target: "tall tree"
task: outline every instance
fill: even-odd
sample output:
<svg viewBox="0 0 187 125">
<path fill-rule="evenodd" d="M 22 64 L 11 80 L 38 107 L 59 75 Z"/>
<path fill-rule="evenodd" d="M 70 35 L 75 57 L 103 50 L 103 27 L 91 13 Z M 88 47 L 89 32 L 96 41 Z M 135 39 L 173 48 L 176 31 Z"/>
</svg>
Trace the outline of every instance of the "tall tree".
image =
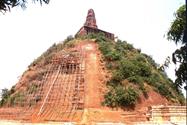
<svg viewBox="0 0 187 125">
<path fill-rule="evenodd" d="M 186 81 L 187 83 L 187 44 L 186 37 L 187 39 L 186 24 L 186 6 L 184 5 L 182 5 L 176 12 L 174 15 L 175 15 L 175 19 L 174 20 L 171 24 L 169 31 L 167 32 L 167 36 L 168 40 L 174 41 L 177 44 L 181 44 L 181 47 L 173 52 L 172 56 L 172 60 L 175 65 L 179 65 L 179 67 L 175 69 L 176 80 L 175 81 L 177 89 L 179 86 L 180 88 L 185 84 L 185 88 L 187 91 Z"/>
<path fill-rule="evenodd" d="M 11 10 L 11 8 L 18 6 L 22 6 L 20 7 L 25 8 L 28 0 L 0 0 L 0 11 L 2 12 L 6 12 Z M 39 1 L 42 6 L 42 3 L 48 4 L 50 0 L 32 0 L 33 2 L 37 1 L 38 3 Z"/>
</svg>

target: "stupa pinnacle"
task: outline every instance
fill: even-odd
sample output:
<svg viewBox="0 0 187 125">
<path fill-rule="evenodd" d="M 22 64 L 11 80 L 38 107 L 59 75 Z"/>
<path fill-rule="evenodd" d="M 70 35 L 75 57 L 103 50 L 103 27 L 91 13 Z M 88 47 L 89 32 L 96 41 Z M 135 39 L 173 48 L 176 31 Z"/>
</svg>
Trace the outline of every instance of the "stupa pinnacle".
<svg viewBox="0 0 187 125">
<path fill-rule="evenodd" d="M 96 23 L 96 21 L 95 14 L 93 9 L 89 9 L 88 12 L 85 23 L 84 22 L 84 26 L 81 27 L 79 31 L 78 31 L 76 35 L 82 36 L 86 35 L 90 33 L 103 33 L 105 36 L 106 37 L 112 40 L 114 40 L 114 34 L 109 32 L 104 31 L 100 29 L 98 29 L 98 27 Z"/>
<path fill-rule="evenodd" d="M 96 28 L 97 28 L 96 20 L 94 10 L 93 9 L 89 9 L 87 16 L 86 21 L 84 25 L 85 26 Z"/>
</svg>

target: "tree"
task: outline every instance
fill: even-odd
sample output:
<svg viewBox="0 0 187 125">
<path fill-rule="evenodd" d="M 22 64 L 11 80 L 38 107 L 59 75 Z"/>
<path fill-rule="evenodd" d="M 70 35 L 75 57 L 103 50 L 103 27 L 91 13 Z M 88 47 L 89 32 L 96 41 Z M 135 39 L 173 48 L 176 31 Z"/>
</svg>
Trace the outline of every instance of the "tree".
<svg viewBox="0 0 187 125">
<path fill-rule="evenodd" d="M 10 9 L 17 6 L 21 6 L 22 8 L 26 8 L 26 5 L 28 0 L 0 0 L 0 10 L 1 12 L 5 12 L 10 11 Z M 50 0 L 33 0 L 33 2 L 37 1 L 38 2 L 39 1 L 42 6 L 42 3 L 48 4 Z"/>
<path fill-rule="evenodd" d="M 7 98 L 9 96 L 9 92 L 7 88 L 3 88 L 5 89 L 2 89 L 1 98 L 4 99 L 2 98 Z"/>
<path fill-rule="evenodd" d="M 10 91 L 9 93 L 8 89 L 4 88 L 5 89 L 2 89 L 0 102 L 0 106 L 3 106 L 6 102 L 9 96 L 10 96 Z"/>
<path fill-rule="evenodd" d="M 167 33 L 167 39 L 173 41 L 177 44 L 180 43 L 181 45 L 181 47 L 173 52 L 172 56 L 172 60 L 175 65 L 178 64 L 179 64 L 179 67 L 175 69 L 175 74 L 177 78 L 176 77 L 175 83 L 177 88 L 179 87 L 181 88 L 183 84 L 184 84 L 187 82 L 187 43 L 186 39 L 187 39 L 186 24 L 186 6 L 184 5 L 182 5 L 177 11 L 174 15 L 175 15 L 175 19 L 174 20 L 171 24 L 169 31 Z M 185 85 L 185 89 L 187 90 L 187 86 Z"/>
<path fill-rule="evenodd" d="M 164 70 L 169 67 L 170 61 L 170 57 L 168 56 L 164 62 L 165 63 L 161 65 L 158 69 L 162 71 L 166 71 Z"/>
</svg>

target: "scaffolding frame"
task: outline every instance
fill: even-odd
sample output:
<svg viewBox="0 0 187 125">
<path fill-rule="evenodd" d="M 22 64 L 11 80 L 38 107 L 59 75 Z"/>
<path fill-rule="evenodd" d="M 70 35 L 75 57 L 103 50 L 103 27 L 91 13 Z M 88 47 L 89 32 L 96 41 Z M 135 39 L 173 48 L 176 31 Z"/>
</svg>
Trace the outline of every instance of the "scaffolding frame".
<svg viewBox="0 0 187 125">
<path fill-rule="evenodd" d="M 68 52 L 64 50 L 55 55 L 51 61 L 51 63 L 47 66 L 47 70 L 44 74 L 41 81 L 38 81 L 37 86 L 37 92 L 33 92 L 27 91 L 25 93 L 25 98 L 24 102 L 20 102 L 16 101 L 14 107 L 0 108 L 0 119 L 4 119 L 33 121 L 33 119 L 36 121 L 61 121 L 66 120 L 72 121 L 77 112 L 77 111 L 81 111 L 84 109 L 85 91 L 85 82 L 84 78 L 85 68 L 84 60 L 85 56 L 85 52 L 81 48 Z"/>
</svg>

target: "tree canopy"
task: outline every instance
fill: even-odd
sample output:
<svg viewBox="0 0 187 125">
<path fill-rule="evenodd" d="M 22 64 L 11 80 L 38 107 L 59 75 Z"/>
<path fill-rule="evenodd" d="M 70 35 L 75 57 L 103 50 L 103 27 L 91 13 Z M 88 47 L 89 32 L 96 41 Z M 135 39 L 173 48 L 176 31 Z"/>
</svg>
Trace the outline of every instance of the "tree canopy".
<svg viewBox="0 0 187 125">
<path fill-rule="evenodd" d="M 174 64 L 179 64 L 179 67 L 175 70 L 176 80 L 175 79 L 176 86 L 181 88 L 183 85 L 183 84 L 187 82 L 187 43 L 186 38 L 187 34 L 186 29 L 186 6 L 184 5 L 182 5 L 176 12 L 174 15 L 175 15 L 175 19 L 174 20 L 171 24 L 169 31 L 167 33 L 167 39 L 173 41 L 177 44 L 180 43 L 181 45 L 181 47 L 173 52 L 172 56 L 172 60 Z M 185 84 L 185 89 L 187 89 L 187 87 Z"/>
<path fill-rule="evenodd" d="M 29 0 L 0 0 L 0 11 L 2 12 L 6 12 L 12 10 L 10 9 L 17 6 L 21 6 L 22 8 L 26 8 L 26 4 L 29 3 L 27 1 Z M 31 0 L 34 2 L 40 2 L 41 6 L 42 4 L 43 3 L 48 4 L 50 0 Z"/>
</svg>

